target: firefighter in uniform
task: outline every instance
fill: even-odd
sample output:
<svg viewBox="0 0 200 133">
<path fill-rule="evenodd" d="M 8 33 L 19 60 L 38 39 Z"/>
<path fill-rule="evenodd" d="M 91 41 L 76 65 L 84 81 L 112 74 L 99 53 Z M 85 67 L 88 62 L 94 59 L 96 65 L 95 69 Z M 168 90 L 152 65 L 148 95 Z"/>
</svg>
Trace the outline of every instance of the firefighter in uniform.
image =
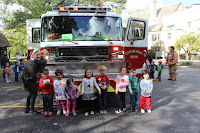
<svg viewBox="0 0 200 133">
<path fill-rule="evenodd" d="M 174 51 L 174 47 L 172 46 L 170 46 L 169 49 L 170 52 L 168 54 L 166 60 L 166 64 L 168 65 L 169 75 L 169 79 L 167 80 L 171 80 L 176 81 L 176 74 L 177 76 L 176 72 L 177 68 L 178 56 L 177 52 Z"/>
</svg>

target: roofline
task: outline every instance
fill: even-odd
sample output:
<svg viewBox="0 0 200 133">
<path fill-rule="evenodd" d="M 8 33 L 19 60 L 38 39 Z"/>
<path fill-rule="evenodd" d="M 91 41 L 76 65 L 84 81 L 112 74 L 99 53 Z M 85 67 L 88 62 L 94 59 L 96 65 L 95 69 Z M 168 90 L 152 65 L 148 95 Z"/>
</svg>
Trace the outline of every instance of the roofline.
<svg viewBox="0 0 200 133">
<path fill-rule="evenodd" d="M 186 8 L 192 8 L 192 6 L 199 5 L 200 7 L 200 4 L 193 4 L 190 6 L 184 7 Z"/>
</svg>

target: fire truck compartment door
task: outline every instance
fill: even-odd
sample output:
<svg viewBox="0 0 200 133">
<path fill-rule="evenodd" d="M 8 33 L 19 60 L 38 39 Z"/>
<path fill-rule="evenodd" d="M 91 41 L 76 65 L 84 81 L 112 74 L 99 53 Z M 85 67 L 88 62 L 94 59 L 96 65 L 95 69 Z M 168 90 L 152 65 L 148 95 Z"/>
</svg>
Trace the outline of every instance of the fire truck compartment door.
<svg viewBox="0 0 200 133">
<path fill-rule="evenodd" d="M 26 19 L 27 31 L 27 45 L 28 49 L 40 49 L 40 38 L 39 40 L 40 36 L 41 20 L 42 19 L 28 19 L 27 21 Z M 37 40 L 36 38 L 37 35 Z"/>
<path fill-rule="evenodd" d="M 147 46 L 148 40 L 148 21 L 144 19 L 134 18 L 129 18 L 127 23 L 127 27 L 125 37 L 125 43 L 126 41 L 125 45 L 129 46 L 131 45 L 135 47 L 147 47 L 148 45 Z"/>
</svg>

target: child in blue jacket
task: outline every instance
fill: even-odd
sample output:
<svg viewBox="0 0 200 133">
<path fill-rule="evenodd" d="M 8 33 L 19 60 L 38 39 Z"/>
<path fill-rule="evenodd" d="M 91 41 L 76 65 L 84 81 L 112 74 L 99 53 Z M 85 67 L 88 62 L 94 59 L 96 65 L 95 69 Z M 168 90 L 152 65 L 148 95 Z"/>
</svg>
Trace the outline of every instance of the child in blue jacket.
<svg viewBox="0 0 200 133">
<path fill-rule="evenodd" d="M 12 67 L 13 70 L 15 74 L 15 80 L 17 83 L 18 79 L 18 75 L 20 71 L 20 67 L 18 66 L 18 62 L 16 60 L 15 64 L 16 65 Z"/>
</svg>

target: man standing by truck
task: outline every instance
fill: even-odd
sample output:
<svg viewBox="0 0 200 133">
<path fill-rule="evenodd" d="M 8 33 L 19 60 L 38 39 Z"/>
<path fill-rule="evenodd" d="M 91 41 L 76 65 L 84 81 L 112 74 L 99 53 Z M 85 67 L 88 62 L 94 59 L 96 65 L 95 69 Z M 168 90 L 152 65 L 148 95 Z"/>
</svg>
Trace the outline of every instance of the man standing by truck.
<svg viewBox="0 0 200 133">
<path fill-rule="evenodd" d="M 177 68 L 178 56 L 177 52 L 174 51 L 174 47 L 172 46 L 170 46 L 169 49 L 170 52 L 168 54 L 166 60 L 166 64 L 168 65 L 169 75 L 169 79 L 168 80 L 176 81 L 176 74 L 177 76 L 176 72 Z"/>
</svg>

